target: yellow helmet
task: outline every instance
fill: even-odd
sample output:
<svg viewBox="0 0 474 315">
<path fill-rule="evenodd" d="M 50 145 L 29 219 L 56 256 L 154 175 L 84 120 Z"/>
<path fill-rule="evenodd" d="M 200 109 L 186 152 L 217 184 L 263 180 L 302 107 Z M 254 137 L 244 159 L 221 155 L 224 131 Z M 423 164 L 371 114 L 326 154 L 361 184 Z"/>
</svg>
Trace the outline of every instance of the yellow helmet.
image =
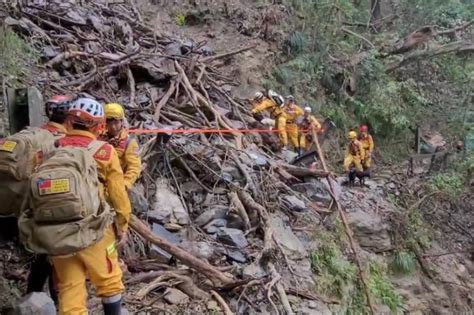
<svg viewBox="0 0 474 315">
<path fill-rule="evenodd" d="M 125 117 L 125 113 L 123 108 L 122 105 L 121 105 L 117 103 L 109 103 L 105 105 L 104 110 L 105 108 L 105 113 L 106 119 L 124 119 Z"/>
<path fill-rule="evenodd" d="M 354 131 L 350 131 L 348 134 L 348 138 L 351 140 L 356 139 L 357 137 L 357 133 Z"/>
</svg>

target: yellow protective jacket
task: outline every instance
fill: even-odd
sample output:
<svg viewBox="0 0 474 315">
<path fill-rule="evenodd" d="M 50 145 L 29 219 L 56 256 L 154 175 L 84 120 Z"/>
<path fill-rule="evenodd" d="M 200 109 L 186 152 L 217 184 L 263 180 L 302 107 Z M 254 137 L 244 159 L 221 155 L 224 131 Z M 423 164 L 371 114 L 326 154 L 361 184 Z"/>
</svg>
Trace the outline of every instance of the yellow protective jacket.
<svg viewBox="0 0 474 315">
<path fill-rule="evenodd" d="M 360 160 L 363 160 L 365 157 L 365 152 L 363 146 L 361 142 L 357 140 L 355 140 L 349 142 L 346 152 L 346 156 L 350 155 L 356 157 L 360 158 Z"/>
<path fill-rule="evenodd" d="M 294 124 L 298 118 L 299 117 L 304 115 L 304 112 L 298 105 L 294 104 L 295 105 L 286 105 L 284 108 L 285 113 L 287 118 L 287 124 Z"/>
<path fill-rule="evenodd" d="M 116 150 L 110 144 L 104 144 L 93 156 L 97 164 L 97 169 L 100 181 L 102 185 L 100 194 L 108 200 L 115 211 L 116 215 L 116 222 L 117 226 L 122 232 L 126 232 L 130 218 L 131 210 L 131 204 L 125 186 L 123 173 Z M 87 131 L 79 130 L 70 130 L 66 136 L 58 140 L 58 145 L 61 147 L 65 146 L 82 147 L 87 147 L 92 141 L 96 139 L 95 135 Z"/>
<path fill-rule="evenodd" d="M 110 138 L 106 136 L 104 140 L 113 146 L 117 152 L 124 175 L 124 179 L 126 188 L 128 189 L 132 187 L 140 175 L 141 171 L 141 160 L 139 154 L 139 146 L 137 140 L 129 134 L 126 130 L 122 130 L 118 137 Z"/>
<path fill-rule="evenodd" d="M 312 134 L 311 129 L 314 129 L 316 132 L 321 129 L 321 125 L 315 116 L 311 115 L 308 116 L 303 118 L 303 120 L 300 125 L 300 129 L 302 132 L 303 133 L 311 135 Z"/>
<path fill-rule="evenodd" d="M 284 114 L 284 110 L 281 108 L 273 101 L 269 98 L 265 97 L 262 101 L 258 102 L 254 102 L 254 106 L 252 110 L 251 109 L 252 114 L 259 113 L 265 110 L 269 110 L 272 118 L 276 118 L 283 114 Z"/>
<path fill-rule="evenodd" d="M 365 152 L 369 153 L 373 151 L 374 147 L 374 142 L 372 136 L 369 134 L 368 134 L 364 137 L 365 136 L 361 136 L 359 140 L 362 144 L 363 148 L 364 148 Z"/>
</svg>

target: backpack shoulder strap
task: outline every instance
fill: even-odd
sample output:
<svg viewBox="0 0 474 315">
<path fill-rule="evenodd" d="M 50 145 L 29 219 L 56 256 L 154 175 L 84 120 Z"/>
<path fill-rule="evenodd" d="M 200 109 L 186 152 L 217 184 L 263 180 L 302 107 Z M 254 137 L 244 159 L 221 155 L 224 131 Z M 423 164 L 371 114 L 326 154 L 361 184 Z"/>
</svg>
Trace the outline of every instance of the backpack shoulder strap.
<svg viewBox="0 0 474 315">
<path fill-rule="evenodd" d="M 103 145 L 107 144 L 106 142 L 98 140 L 92 140 L 87 147 L 87 150 L 93 155 L 95 155 Z"/>
</svg>

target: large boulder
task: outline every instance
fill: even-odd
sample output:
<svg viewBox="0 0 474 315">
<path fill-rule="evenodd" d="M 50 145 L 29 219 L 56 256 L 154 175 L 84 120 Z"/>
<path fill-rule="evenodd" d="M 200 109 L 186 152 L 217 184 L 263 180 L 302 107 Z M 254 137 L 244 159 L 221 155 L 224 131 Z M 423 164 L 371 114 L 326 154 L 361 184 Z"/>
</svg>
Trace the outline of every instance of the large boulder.
<svg viewBox="0 0 474 315">
<path fill-rule="evenodd" d="M 285 254 L 291 259 L 301 259 L 307 257 L 308 253 L 301 242 L 296 236 L 289 225 L 285 223 L 281 217 L 275 215 L 271 217 L 271 226 L 273 230 L 273 236 L 280 246 Z"/>
<path fill-rule="evenodd" d="M 354 237 L 358 240 L 359 245 L 363 248 L 377 253 L 387 251 L 392 249 L 392 245 L 388 225 L 383 223 L 380 217 L 374 214 L 370 214 L 361 210 L 347 213 L 348 221 L 354 233 Z"/>
</svg>

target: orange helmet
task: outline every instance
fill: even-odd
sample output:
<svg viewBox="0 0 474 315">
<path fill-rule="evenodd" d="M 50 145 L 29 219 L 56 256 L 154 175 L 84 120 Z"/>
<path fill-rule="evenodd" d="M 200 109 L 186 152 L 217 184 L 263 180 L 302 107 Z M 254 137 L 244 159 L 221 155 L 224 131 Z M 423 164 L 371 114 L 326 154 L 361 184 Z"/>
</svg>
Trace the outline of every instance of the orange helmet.
<svg viewBox="0 0 474 315">
<path fill-rule="evenodd" d="M 368 130 L 368 126 L 366 125 L 362 125 L 359 127 L 359 131 L 362 132 L 367 132 Z"/>
</svg>

